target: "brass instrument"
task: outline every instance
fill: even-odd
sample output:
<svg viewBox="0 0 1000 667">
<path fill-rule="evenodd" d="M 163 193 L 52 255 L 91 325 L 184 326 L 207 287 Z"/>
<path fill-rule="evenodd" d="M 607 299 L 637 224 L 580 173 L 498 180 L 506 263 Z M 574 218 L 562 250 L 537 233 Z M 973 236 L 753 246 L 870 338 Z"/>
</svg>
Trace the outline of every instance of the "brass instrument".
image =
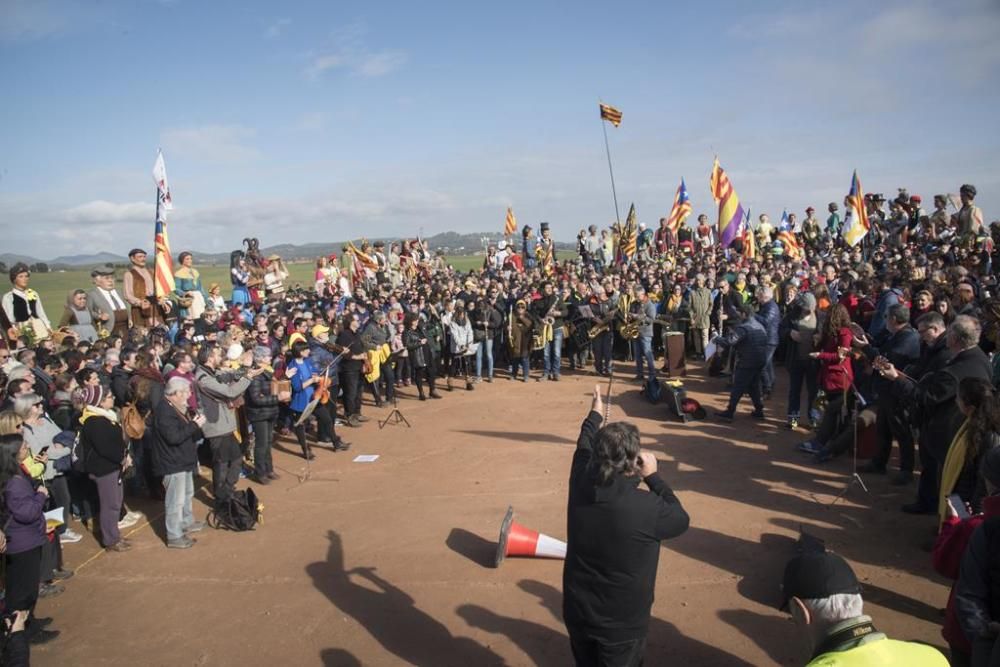
<svg viewBox="0 0 1000 667">
<path fill-rule="evenodd" d="M 606 318 L 597 321 L 588 331 L 588 339 L 593 340 L 608 331 L 615 316 L 619 308 L 615 307 L 610 310 Z"/>
</svg>

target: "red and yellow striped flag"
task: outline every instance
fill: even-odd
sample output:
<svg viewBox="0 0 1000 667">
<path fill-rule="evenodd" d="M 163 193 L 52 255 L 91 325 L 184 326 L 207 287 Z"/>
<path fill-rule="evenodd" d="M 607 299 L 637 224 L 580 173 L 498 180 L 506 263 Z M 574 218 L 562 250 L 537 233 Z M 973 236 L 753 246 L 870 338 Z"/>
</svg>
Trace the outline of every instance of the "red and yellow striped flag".
<svg viewBox="0 0 1000 667">
<path fill-rule="evenodd" d="M 507 210 L 505 222 L 505 228 L 504 232 L 505 236 L 509 236 L 515 233 L 517 227 L 517 223 L 511 207 L 508 207 Z"/>
<path fill-rule="evenodd" d="M 172 202 L 162 152 L 159 150 L 154 164 L 153 175 L 157 190 L 156 218 L 154 244 L 154 292 L 157 297 L 167 297 L 175 291 L 175 286 L 172 257 L 170 251 L 166 227 L 167 214 L 172 208 Z"/>
<path fill-rule="evenodd" d="M 620 125 L 622 118 L 622 112 L 612 106 L 601 103 L 599 103 L 601 119 L 609 121 L 616 127 Z"/>
</svg>

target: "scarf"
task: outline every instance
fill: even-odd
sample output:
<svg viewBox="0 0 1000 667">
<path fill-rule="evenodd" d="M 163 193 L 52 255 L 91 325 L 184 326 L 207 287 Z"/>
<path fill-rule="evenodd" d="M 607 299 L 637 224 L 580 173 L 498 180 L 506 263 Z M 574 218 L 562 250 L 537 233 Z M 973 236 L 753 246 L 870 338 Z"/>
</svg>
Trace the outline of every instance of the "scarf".
<svg viewBox="0 0 1000 667">
<path fill-rule="evenodd" d="M 951 493 L 965 466 L 968 448 L 970 444 L 969 430 L 969 421 L 967 418 L 956 433 L 948 451 L 943 467 L 939 495 L 938 511 L 939 517 L 939 525 L 943 524 L 946 517 L 947 498 Z"/>
<path fill-rule="evenodd" d="M 119 423 L 118 416 L 116 412 L 95 406 L 88 405 L 84 408 L 84 412 L 80 418 L 80 423 L 83 424 L 88 419 L 92 417 L 103 417 L 115 424 Z"/>
</svg>

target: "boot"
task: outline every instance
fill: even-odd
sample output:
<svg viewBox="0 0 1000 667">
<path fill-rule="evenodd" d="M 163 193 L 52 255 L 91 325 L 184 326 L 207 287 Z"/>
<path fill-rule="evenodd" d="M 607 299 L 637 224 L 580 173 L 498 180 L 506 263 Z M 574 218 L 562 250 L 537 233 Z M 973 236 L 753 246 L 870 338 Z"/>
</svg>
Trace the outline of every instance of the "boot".
<svg viewBox="0 0 1000 667">
<path fill-rule="evenodd" d="M 310 461 L 315 459 L 315 455 L 311 451 L 311 450 L 307 444 L 306 445 L 302 445 L 303 455 L 305 459 Z"/>
<path fill-rule="evenodd" d="M 418 397 L 420 401 L 425 401 L 426 399 L 426 397 L 423 391 L 421 390 Z"/>
</svg>

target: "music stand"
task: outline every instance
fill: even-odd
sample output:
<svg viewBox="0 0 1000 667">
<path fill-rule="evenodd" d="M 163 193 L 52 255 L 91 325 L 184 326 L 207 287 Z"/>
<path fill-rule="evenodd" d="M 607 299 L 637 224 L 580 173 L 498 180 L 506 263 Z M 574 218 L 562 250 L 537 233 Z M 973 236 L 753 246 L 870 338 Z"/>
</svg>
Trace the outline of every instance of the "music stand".
<svg viewBox="0 0 1000 667">
<path fill-rule="evenodd" d="M 403 415 L 398 408 L 398 395 L 394 390 L 393 399 L 393 409 L 384 420 L 379 420 L 378 425 L 380 430 L 390 423 L 395 424 L 403 423 L 409 428 L 410 424 Z"/>
<path fill-rule="evenodd" d="M 855 397 L 855 404 L 852 409 L 851 417 L 853 430 L 852 457 L 852 474 L 850 479 L 842 491 L 838 494 L 828 503 L 824 503 L 817 498 L 814 494 L 810 494 L 817 503 L 826 508 L 830 509 L 846 495 L 855 484 L 859 485 L 865 493 L 870 493 L 862 478 L 858 472 L 857 461 L 858 439 L 858 417 L 861 410 L 868 405 L 852 381 L 851 390 Z"/>
</svg>

